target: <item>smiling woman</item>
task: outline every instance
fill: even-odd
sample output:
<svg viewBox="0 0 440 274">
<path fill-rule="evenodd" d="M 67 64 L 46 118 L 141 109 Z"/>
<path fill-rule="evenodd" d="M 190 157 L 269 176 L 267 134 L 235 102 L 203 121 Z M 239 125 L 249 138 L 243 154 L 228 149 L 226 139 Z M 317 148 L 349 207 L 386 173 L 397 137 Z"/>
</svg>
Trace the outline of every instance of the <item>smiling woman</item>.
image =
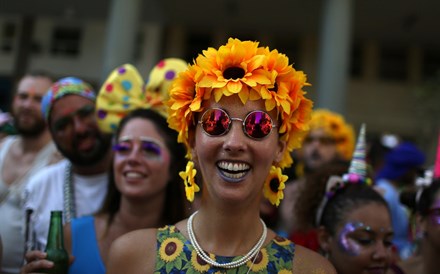
<svg viewBox="0 0 440 274">
<path fill-rule="evenodd" d="M 305 75 L 288 64 L 288 58 L 276 50 L 260 47 L 258 42 L 242 41 L 230 38 L 227 44 L 218 49 L 210 48 L 205 51 L 175 79 L 170 91 L 168 124 L 178 132 L 178 141 L 186 145 L 188 162 L 186 170 L 181 172 L 188 200 L 193 201 L 195 192 L 201 190 L 200 207 L 190 218 L 158 229 L 141 230 L 127 234 L 115 241 L 110 251 L 108 273 L 154 273 L 203 272 L 254 273 L 263 271 L 269 273 L 334 273 L 332 266 L 320 255 L 295 245 L 290 241 L 275 234 L 260 218 L 260 203 L 264 196 L 277 206 L 283 197 L 284 182 L 288 179 L 282 173 L 282 169 L 292 163 L 290 152 L 299 145 L 299 138 L 306 130 L 311 110 L 312 102 L 304 97 L 303 87 L 307 85 Z"/>
</svg>

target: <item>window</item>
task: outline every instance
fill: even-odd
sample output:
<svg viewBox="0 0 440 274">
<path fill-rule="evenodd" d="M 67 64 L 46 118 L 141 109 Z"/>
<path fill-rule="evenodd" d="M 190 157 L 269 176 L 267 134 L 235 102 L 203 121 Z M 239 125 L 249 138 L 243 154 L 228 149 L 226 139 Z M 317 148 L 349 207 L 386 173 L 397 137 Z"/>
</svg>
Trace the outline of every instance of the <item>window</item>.
<svg viewBox="0 0 440 274">
<path fill-rule="evenodd" d="M 2 41 L 0 46 L 2 51 L 6 53 L 8 53 L 12 51 L 15 37 L 16 33 L 16 26 L 14 23 L 10 22 L 6 22 L 3 26 L 1 36 L 1 41 Z"/>
<path fill-rule="evenodd" d="M 53 55 L 68 56 L 73 57 L 79 55 L 80 51 L 80 47 L 82 36 L 82 32 L 80 28 L 76 27 L 55 27 L 52 34 L 52 38 L 50 51 Z"/>
<path fill-rule="evenodd" d="M 407 76 L 407 57 L 406 52 L 404 48 L 390 47 L 385 47 L 381 49 L 380 55 L 379 76 L 384 80 L 396 80 L 401 81 L 406 80 Z"/>
<path fill-rule="evenodd" d="M 428 78 L 432 78 L 440 75 L 440 52 L 437 50 L 427 50 L 424 52 L 423 63 L 423 69 L 422 74 L 423 72 L 423 78 L 427 79 Z"/>
</svg>

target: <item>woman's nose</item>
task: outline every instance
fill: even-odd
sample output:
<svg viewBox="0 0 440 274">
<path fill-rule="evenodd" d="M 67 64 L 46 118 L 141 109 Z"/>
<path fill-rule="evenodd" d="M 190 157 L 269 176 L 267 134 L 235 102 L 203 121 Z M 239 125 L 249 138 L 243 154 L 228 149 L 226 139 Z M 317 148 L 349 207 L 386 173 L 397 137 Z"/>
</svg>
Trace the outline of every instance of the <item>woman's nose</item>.
<svg viewBox="0 0 440 274">
<path fill-rule="evenodd" d="M 230 126 L 228 133 L 223 136 L 224 140 L 223 147 L 226 151 L 233 152 L 240 152 L 245 150 L 247 142 L 249 141 L 248 138 L 243 131 L 242 126 L 240 121 L 233 121 Z"/>
</svg>

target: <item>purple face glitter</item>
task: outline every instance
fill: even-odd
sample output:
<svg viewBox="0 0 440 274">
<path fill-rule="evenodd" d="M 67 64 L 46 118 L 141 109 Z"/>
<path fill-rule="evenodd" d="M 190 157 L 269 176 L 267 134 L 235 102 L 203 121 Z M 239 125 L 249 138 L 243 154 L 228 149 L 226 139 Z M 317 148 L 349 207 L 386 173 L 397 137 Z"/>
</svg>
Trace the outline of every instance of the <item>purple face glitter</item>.
<svg viewBox="0 0 440 274">
<path fill-rule="evenodd" d="M 362 224 L 363 223 L 357 222 L 349 222 L 344 225 L 344 226 L 339 235 L 338 240 L 338 244 L 339 246 L 342 250 L 350 255 L 355 256 L 359 255 L 361 251 L 362 247 L 353 239 L 349 237 L 349 234 L 353 232 L 357 229 L 363 227 L 365 227 L 365 229 L 369 229 Z"/>
</svg>

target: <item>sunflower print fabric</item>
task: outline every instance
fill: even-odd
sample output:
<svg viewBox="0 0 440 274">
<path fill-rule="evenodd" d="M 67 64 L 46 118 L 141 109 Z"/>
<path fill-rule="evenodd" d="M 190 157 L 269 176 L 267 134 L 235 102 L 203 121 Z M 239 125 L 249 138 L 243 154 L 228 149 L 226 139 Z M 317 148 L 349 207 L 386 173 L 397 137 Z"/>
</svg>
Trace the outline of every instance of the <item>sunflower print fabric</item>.
<svg viewBox="0 0 440 274">
<path fill-rule="evenodd" d="M 225 273 L 230 274 L 263 273 L 291 273 L 295 247 L 294 243 L 284 238 L 277 236 L 267 245 L 261 249 L 256 258 L 254 257 L 244 265 L 231 269 L 227 269 L 214 267 L 204 262 L 198 255 L 188 239 L 185 238 L 175 226 L 166 226 L 158 230 L 157 239 L 157 249 L 156 268 L 155 273 L 159 274 L 172 273 L 206 273 L 210 274 Z M 210 257 L 221 263 L 230 262 L 239 259 L 239 256 L 233 257 L 217 256 L 209 253 Z"/>
</svg>

